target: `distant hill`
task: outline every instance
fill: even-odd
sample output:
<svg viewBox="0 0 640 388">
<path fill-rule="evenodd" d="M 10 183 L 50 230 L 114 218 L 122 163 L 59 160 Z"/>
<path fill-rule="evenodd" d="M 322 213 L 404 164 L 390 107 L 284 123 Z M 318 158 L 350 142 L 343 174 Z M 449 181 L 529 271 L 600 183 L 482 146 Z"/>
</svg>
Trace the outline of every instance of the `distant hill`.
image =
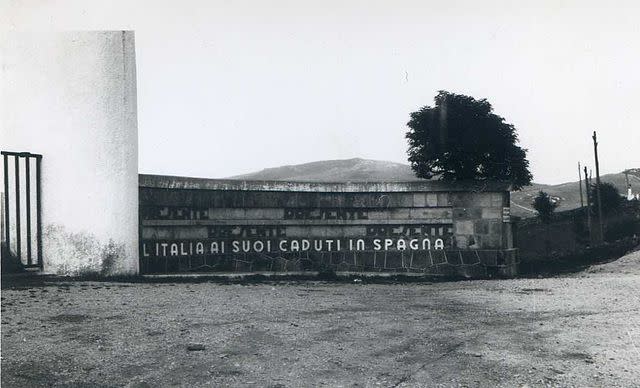
<svg viewBox="0 0 640 388">
<path fill-rule="evenodd" d="M 329 182 L 362 181 L 412 181 L 421 180 L 414 175 L 410 167 L 405 164 L 383 161 L 355 158 L 353 159 L 320 161 L 302 164 L 270 168 L 247 174 L 230 177 L 229 179 L 258 180 L 279 180 Z M 535 212 L 530 205 L 534 198 L 541 189 L 552 196 L 558 198 L 559 204 L 558 211 L 567 210 L 576 208 L 580 206 L 580 197 L 578 181 L 552 185 L 535 183 L 511 194 L 512 214 L 516 216 L 525 217 L 535 216 Z M 626 182 L 624 173 L 602 175 L 601 181 L 613 183 L 619 190 L 621 194 L 626 194 Z M 640 169 L 631 169 L 629 176 L 634 194 L 640 192 Z"/>
<path fill-rule="evenodd" d="M 230 177 L 229 179 L 258 180 L 277 180 L 310 181 L 340 182 L 347 181 L 408 181 L 419 180 L 413 173 L 409 166 L 401 163 L 354 158 L 354 159 L 320 161 L 296 165 L 291 165 L 265 169 L 257 172 Z"/>
<path fill-rule="evenodd" d="M 535 216 L 535 212 L 531 207 L 531 203 L 538 192 L 542 190 L 559 199 L 558 211 L 574 209 L 580 207 L 580 194 L 578 182 L 574 181 L 555 185 L 547 185 L 535 183 L 522 189 L 521 191 L 511 192 L 512 214 L 523 217 L 528 217 Z M 601 181 L 610 183 L 616 186 L 622 195 L 626 195 L 627 191 L 626 179 L 624 173 L 615 173 L 613 174 L 606 174 L 601 176 Z M 640 176 L 639 169 L 634 169 L 629 175 L 629 182 L 634 193 L 640 192 Z M 584 191 L 584 180 L 582 184 L 584 200 L 586 204 L 586 194 Z M 595 184 L 595 176 L 593 180 Z"/>
</svg>

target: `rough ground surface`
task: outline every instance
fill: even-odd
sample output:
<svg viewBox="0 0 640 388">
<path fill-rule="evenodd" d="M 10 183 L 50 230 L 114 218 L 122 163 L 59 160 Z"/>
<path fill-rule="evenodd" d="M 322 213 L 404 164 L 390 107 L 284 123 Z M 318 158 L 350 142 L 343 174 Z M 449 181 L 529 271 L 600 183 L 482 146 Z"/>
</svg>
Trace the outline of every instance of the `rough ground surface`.
<svg viewBox="0 0 640 388">
<path fill-rule="evenodd" d="M 205 283 L 152 284 L 96 282 L 49 282 L 42 285 L 10 286 L 5 279 L 2 295 L 2 387 L 65 386 L 69 387 L 154 386 L 258 386 L 262 387 L 337 386 L 515 387 L 519 386 L 640 387 L 640 252 L 577 274 L 554 278 L 456 282 L 425 284 L 345 284 L 313 282 L 228 285 Z"/>
</svg>

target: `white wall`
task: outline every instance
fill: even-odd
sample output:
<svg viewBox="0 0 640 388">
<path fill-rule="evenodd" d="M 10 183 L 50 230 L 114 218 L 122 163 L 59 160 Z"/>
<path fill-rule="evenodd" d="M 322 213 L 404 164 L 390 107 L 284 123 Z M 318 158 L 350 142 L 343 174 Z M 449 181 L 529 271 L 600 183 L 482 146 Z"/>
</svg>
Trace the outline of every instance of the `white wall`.
<svg viewBox="0 0 640 388">
<path fill-rule="evenodd" d="M 42 201 L 44 271 L 48 272 L 70 274 L 99 272 L 105 274 L 129 274 L 138 272 L 138 155 L 134 32 L 113 31 L 94 32 L 38 33 L 8 33 L 2 39 L 2 87 L 0 91 L 0 149 L 12 151 L 25 151 L 42 154 Z"/>
</svg>

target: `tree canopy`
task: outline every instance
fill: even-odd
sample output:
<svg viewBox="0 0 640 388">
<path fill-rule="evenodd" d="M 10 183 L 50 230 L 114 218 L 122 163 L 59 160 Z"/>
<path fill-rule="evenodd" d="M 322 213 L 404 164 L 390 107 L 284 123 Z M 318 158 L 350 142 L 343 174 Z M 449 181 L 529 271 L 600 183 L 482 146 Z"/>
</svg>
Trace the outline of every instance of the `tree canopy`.
<svg viewBox="0 0 640 388">
<path fill-rule="evenodd" d="M 620 208 L 621 204 L 622 206 L 623 199 L 619 191 L 616 186 L 608 182 L 602 182 L 600 186 L 600 191 L 602 208 L 603 214 L 608 214 Z M 597 197 L 597 191 L 596 186 L 594 183 L 590 188 L 590 200 L 592 208 L 596 213 L 598 208 Z"/>
<path fill-rule="evenodd" d="M 494 114 L 491 104 L 485 99 L 477 100 L 470 96 L 455 94 L 445 91 L 439 91 L 435 98 L 435 107 L 425 106 L 419 110 L 410 114 L 410 120 L 407 124 L 409 130 L 406 134 L 409 143 L 408 158 L 412 168 L 419 178 L 437 178 L 447 181 L 476 180 L 489 180 L 506 181 L 513 184 L 515 190 L 531 183 L 532 176 L 529 170 L 529 163 L 526 157 L 527 150 L 519 146 L 515 127 L 505 122 L 504 118 Z"/>
<path fill-rule="evenodd" d="M 538 216 L 542 221 L 546 223 L 550 222 L 552 215 L 556 208 L 558 204 L 554 201 L 552 199 L 548 193 L 541 191 L 539 191 L 538 195 L 534 199 L 532 205 L 537 212 L 538 212 Z"/>
</svg>

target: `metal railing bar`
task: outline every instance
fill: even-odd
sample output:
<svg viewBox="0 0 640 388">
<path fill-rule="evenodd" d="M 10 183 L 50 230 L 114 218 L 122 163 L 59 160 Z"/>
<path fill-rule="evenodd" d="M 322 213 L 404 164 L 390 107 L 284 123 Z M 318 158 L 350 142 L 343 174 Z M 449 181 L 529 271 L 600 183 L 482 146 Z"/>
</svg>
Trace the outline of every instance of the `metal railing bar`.
<svg viewBox="0 0 640 388">
<path fill-rule="evenodd" d="M 41 268 L 43 267 L 42 248 L 42 231 L 41 208 L 41 164 L 42 156 L 36 158 L 36 222 L 37 244 L 37 256 L 38 264 Z"/>
<path fill-rule="evenodd" d="M 40 154 L 31 153 L 27 152 L 20 152 L 4 151 L 0 151 L 1 156 L 2 155 L 10 156 L 25 157 L 31 157 L 42 158 L 42 155 Z"/>
<path fill-rule="evenodd" d="M 7 252 L 10 252 L 10 232 L 9 197 L 9 187 L 8 164 L 8 156 L 3 154 L 4 176 L 4 201 L 5 231 L 5 240 Z"/>
<path fill-rule="evenodd" d="M 31 181 L 30 170 L 30 158 L 25 156 L 25 178 L 26 182 L 25 186 L 26 196 L 26 222 L 27 244 L 27 264 L 30 265 L 32 264 L 32 248 L 31 221 L 31 186 L 30 179 Z"/>
<path fill-rule="evenodd" d="M 14 155 L 15 165 L 15 191 L 16 199 L 15 197 L 16 207 L 16 250 L 18 259 L 21 260 L 21 236 L 20 213 L 20 184 L 19 161 L 19 157 Z"/>
</svg>

